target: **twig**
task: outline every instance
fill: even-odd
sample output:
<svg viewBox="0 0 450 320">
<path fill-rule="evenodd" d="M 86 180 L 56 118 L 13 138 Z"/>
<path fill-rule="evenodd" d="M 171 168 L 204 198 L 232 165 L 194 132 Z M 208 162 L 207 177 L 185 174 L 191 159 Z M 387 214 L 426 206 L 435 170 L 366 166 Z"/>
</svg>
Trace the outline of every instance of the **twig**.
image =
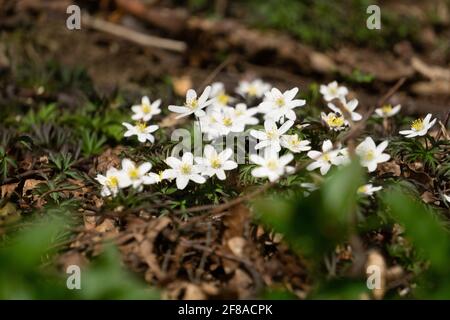
<svg viewBox="0 0 450 320">
<path fill-rule="evenodd" d="M 23 178 L 27 178 L 34 175 L 47 173 L 52 171 L 52 169 L 48 168 L 43 168 L 45 169 L 31 170 L 27 171 L 21 174 L 19 174 L 13 177 L 5 179 L 2 184 L 3 185 L 13 182 L 17 180 L 22 180 Z"/>
<path fill-rule="evenodd" d="M 436 137 L 436 141 L 439 141 L 442 135 L 443 131 L 443 130 L 447 131 L 448 124 L 450 119 L 450 111 L 448 111 L 445 119 L 443 123 L 442 122 L 442 126 L 441 130 L 438 131 L 438 133 Z"/>
<path fill-rule="evenodd" d="M 132 30 L 128 28 L 93 17 L 87 14 L 83 14 L 83 23 L 89 27 L 96 30 L 111 34 L 118 37 L 125 39 L 143 46 L 150 47 L 154 47 L 171 51 L 179 52 L 183 52 L 188 48 L 185 42 L 175 40 L 162 38 L 148 35 Z"/>
<path fill-rule="evenodd" d="M 84 184 L 83 186 L 81 186 L 73 188 L 68 187 L 64 188 L 55 189 L 49 190 L 40 195 L 38 198 L 39 199 L 45 198 L 48 195 L 52 193 L 59 192 L 68 191 L 72 191 L 79 190 L 86 187 Z"/>
<path fill-rule="evenodd" d="M 246 259 L 233 255 L 221 252 L 221 251 L 202 245 L 194 243 L 192 241 L 184 240 L 179 244 L 190 247 L 197 250 L 204 251 L 222 258 L 240 263 L 247 271 L 252 277 L 254 281 L 255 286 L 255 290 L 257 293 L 260 292 L 263 287 L 263 282 L 260 275 L 254 267 L 252 262 Z"/>
<path fill-rule="evenodd" d="M 204 80 L 198 88 L 197 92 L 198 91 L 202 90 L 207 84 L 211 83 L 214 79 L 223 69 L 236 60 L 236 58 L 234 55 L 230 55 L 209 74 Z"/>
<path fill-rule="evenodd" d="M 341 140 L 341 142 L 345 142 L 356 137 L 359 133 L 365 126 L 367 121 L 373 113 L 375 109 L 375 108 L 380 107 L 393 95 L 396 93 L 403 84 L 405 82 L 406 78 L 400 78 L 402 79 L 398 80 L 396 84 L 392 87 L 390 89 L 384 96 L 383 95 L 375 106 L 375 104 L 370 108 L 361 121 L 360 121 L 350 129 L 347 133 Z"/>
</svg>

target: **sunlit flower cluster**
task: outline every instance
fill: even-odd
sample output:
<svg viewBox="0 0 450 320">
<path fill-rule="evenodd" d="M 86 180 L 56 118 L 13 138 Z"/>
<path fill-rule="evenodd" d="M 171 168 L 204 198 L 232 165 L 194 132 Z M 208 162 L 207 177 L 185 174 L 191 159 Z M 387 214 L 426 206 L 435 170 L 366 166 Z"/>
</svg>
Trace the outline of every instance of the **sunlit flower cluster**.
<svg viewBox="0 0 450 320">
<path fill-rule="evenodd" d="M 385 152 L 388 145 L 388 140 L 376 142 L 369 136 L 363 138 L 352 148 L 343 146 L 339 137 L 352 128 L 356 123 L 364 118 L 357 110 L 359 103 L 357 99 L 349 97 L 349 90 L 335 81 L 319 87 L 325 106 L 319 111 L 322 124 L 326 129 L 326 138 L 317 142 L 317 137 L 312 136 L 312 130 L 305 130 L 311 123 L 302 123 L 302 111 L 306 104 L 306 100 L 298 98 L 300 90 L 296 87 L 282 91 L 259 79 L 249 81 L 241 81 L 235 91 L 237 95 L 227 93 L 224 83 L 213 83 L 198 94 L 194 89 L 188 89 L 183 105 L 169 105 L 167 109 L 176 114 L 176 118 L 192 117 L 205 139 L 209 142 L 198 156 L 186 150 L 181 156 L 171 155 L 164 160 L 166 168 L 157 173 L 151 172 L 152 166 L 148 161 L 139 165 L 128 159 L 124 159 L 120 168 L 111 168 L 103 175 L 99 174 L 96 179 L 102 186 L 101 195 L 105 197 L 116 196 L 121 189 L 130 188 L 140 191 L 146 185 L 156 184 L 166 180 L 174 183 L 179 190 L 185 189 L 190 183 L 203 184 L 209 179 L 226 180 L 229 172 L 238 168 L 233 149 L 221 147 L 222 138 L 234 134 L 248 134 L 256 141 L 248 157 L 249 162 L 254 165 L 250 172 L 255 179 L 263 178 L 273 182 L 295 172 L 299 161 L 303 161 L 307 171 L 317 171 L 325 177 L 333 167 L 348 164 L 352 157 L 356 157 L 369 173 L 375 172 L 380 164 L 392 158 Z M 140 104 L 131 107 L 135 124 L 123 123 L 126 128 L 124 137 L 137 136 L 138 141 L 154 143 L 155 139 L 152 133 L 159 129 L 158 125 L 149 123 L 155 115 L 161 114 L 161 100 L 156 100 L 152 103 L 148 97 L 143 97 Z M 409 138 L 426 135 L 437 119 L 431 120 L 432 115 L 428 114 L 425 118 L 414 120 L 409 130 L 401 130 L 400 134 Z M 374 117 L 387 121 L 401 110 L 401 105 L 394 106 L 387 104 L 375 110 Z M 360 187 L 357 193 L 362 195 L 371 196 L 383 187 L 367 184 Z M 305 181 L 300 184 L 306 195 L 320 187 L 316 182 Z"/>
</svg>

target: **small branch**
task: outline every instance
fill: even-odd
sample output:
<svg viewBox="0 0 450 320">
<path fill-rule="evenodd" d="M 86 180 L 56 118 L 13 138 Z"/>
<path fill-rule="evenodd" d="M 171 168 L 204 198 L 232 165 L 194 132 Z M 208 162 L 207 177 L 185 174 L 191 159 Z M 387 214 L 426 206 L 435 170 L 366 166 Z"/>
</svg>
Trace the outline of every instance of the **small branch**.
<svg viewBox="0 0 450 320">
<path fill-rule="evenodd" d="M 356 137 L 365 126 L 367 121 L 373 113 L 376 108 L 384 105 L 386 101 L 396 93 L 406 80 L 406 78 L 402 78 L 392 87 L 391 87 L 389 91 L 383 96 L 379 99 L 377 104 L 372 106 L 365 115 L 362 120 L 352 127 L 347 133 L 340 141 L 345 142 Z"/>
<path fill-rule="evenodd" d="M 25 178 L 26 178 L 39 174 L 49 173 L 53 170 L 49 168 L 43 168 L 45 169 L 31 170 L 27 171 L 21 174 L 19 174 L 13 177 L 5 179 L 2 184 L 2 185 L 6 185 L 7 184 L 15 181 L 19 181 Z"/>
<path fill-rule="evenodd" d="M 256 293 L 260 292 L 263 287 L 263 281 L 261 276 L 253 266 L 252 262 L 246 259 L 235 256 L 230 254 L 224 253 L 220 251 L 203 245 L 197 244 L 187 240 L 183 240 L 180 244 L 198 250 L 206 252 L 210 254 L 213 254 L 221 258 L 222 258 L 240 263 L 247 271 L 252 277 L 254 282 L 255 288 Z"/>
<path fill-rule="evenodd" d="M 81 186 L 73 188 L 65 187 L 67 188 L 61 188 L 57 189 L 49 190 L 45 192 L 39 196 L 39 199 L 45 198 L 48 195 L 57 192 L 72 191 L 79 190 L 86 187 L 84 184 L 83 186 Z"/>
<path fill-rule="evenodd" d="M 178 52 L 183 52 L 187 49 L 187 45 L 184 42 L 175 40 L 162 38 L 148 35 L 132 30 L 128 28 L 93 17 L 87 14 L 83 15 L 83 23 L 89 27 L 98 31 L 101 31 L 124 39 L 146 47 L 152 47 Z"/>
<path fill-rule="evenodd" d="M 230 55 L 209 74 L 201 84 L 198 88 L 198 91 L 202 90 L 205 86 L 212 82 L 219 73 L 225 68 L 236 61 L 236 57 L 234 55 Z"/>
</svg>

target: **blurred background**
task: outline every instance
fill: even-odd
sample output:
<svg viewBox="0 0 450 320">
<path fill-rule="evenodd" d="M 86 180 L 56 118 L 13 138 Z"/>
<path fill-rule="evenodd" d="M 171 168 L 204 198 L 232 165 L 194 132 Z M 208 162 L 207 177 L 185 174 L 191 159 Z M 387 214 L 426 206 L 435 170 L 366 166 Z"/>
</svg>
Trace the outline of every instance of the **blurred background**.
<svg viewBox="0 0 450 320">
<path fill-rule="evenodd" d="M 234 86 L 240 78 L 260 77 L 281 87 L 298 86 L 306 89 L 311 84 L 334 80 L 343 81 L 352 88 L 364 106 L 374 103 L 378 95 L 404 76 L 406 84 L 392 102 L 404 104 L 404 112 L 411 114 L 446 111 L 449 103 L 450 17 L 448 0 L 416 1 L 377 1 L 361 0 L 325 1 L 269 0 L 265 1 L 195 0 L 188 1 L 150 0 L 51 1 L 39 0 L 0 0 L 0 24 L 1 30 L 0 67 L 3 71 L 11 69 L 18 78 L 26 77 L 15 67 L 25 61 L 31 66 L 25 71 L 36 73 L 55 64 L 86 71 L 100 94 L 111 95 L 117 89 L 136 92 L 149 87 L 160 95 L 181 94 L 189 87 L 200 86 L 212 78 L 218 78 L 226 84 Z M 67 8 L 73 3 L 78 4 L 84 17 L 80 30 L 68 30 L 66 26 Z M 366 26 L 368 6 L 375 4 L 379 6 L 381 15 L 381 30 L 369 30 Z M 70 103 L 70 95 L 56 86 L 55 91 Z M 40 87 L 38 79 L 30 85 Z"/>
</svg>

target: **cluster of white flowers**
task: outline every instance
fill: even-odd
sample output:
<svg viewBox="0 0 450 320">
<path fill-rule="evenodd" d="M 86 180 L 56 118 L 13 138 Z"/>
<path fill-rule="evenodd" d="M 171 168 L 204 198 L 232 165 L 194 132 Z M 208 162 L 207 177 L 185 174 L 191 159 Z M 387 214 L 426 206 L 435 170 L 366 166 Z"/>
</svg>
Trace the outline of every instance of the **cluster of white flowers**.
<svg viewBox="0 0 450 320">
<path fill-rule="evenodd" d="M 143 189 L 143 185 L 147 185 L 156 183 L 161 180 L 157 174 L 148 172 L 152 169 L 151 163 L 147 162 L 137 165 L 132 161 L 128 159 L 123 159 L 121 169 L 111 168 L 107 170 L 106 175 L 97 174 L 96 180 L 103 186 L 100 194 L 105 197 L 108 196 L 116 196 L 120 189 L 131 187 L 139 191 Z"/>
<path fill-rule="evenodd" d="M 218 82 L 206 87 L 200 95 L 193 89 L 187 90 L 185 102 L 182 106 L 172 105 L 168 106 L 169 110 L 178 114 L 177 118 L 194 115 L 204 136 L 210 141 L 234 133 L 243 133 L 247 126 L 259 125 L 259 113 L 264 120 L 262 130 L 250 129 L 250 135 L 256 139 L 255 151 L 260 154 L 250 154 L 249 161 L 257 165 L 250 173 L 257 178 L 266 178 L 273 182 L 285 175 L 295 171 L 294 167 L 290 165 L 296 153 L 306 152 L 311 161 L 306 170 L 311 171 L 318 169 L 321 175 L 326 175 L 332 166 L 340 166 L 350 162 L 348 150 L 339 143 L 334 143 L 329 139 L 322 141 L 321 150 L 311 150 L 310 141 L 301 138 L 297 132 L 289 134 L 297 120 L 296 108 L 305 106 L 306 101 L 296 98 L 300 89 L 296 87 L 283 92 L 259 79 L 251 81 L 241 81 L 236 91 L 240 97 L 234 97 L 228 94 L 223 83 Z M 195 157 L 191 152 L 184 152 L 181 159 L 170 155 L 165 161 L 168 168 L 158 173 L 150 172 L 152 166 L 148 162 L 138 165 L 128 159 L 123 160 L 121 169 L 111 168 L 103 175 L 98 174 L 97 179 L 103 186 L 101 196 L 116 196 L 120 189 L 131 187 L 140 191 L 144 185 L 159 183 L 163 180 L 175 181 L 177 188 L 183 190 L 191 181 L 200 184 L 215 176 L 220 180 L 226 180 L 226 171 L 235 170 L 239 166 L 233 159 L 233 149 L 218 150 L 211 144 L 205 146 L 202 157 Z M 335 81 L 320 87 L 320 91 L 330 111 L 321 113 L 321 120 L 330 131 L 341 131 L 347 129 L 364 117 L 356 111 L 359 103 L 357 99 L 348 99 L 349 90 Z M 126 128 L 125 137 L 136 135 L 140 142 L 154 142 L 153 132 L 157 130 L 159 126 L 147 124 L 154 115 L 161 113 L 161 99 L 151 103 L 148 97 L 143 97 L 140 105 L 132 106 L 133 120 L 138 121 L 135 125 L 123 123 Z M 383 141 L 377 145 L 369 135 L 353 149 L 362 166 L 367 168 L 368 172 L 376 171 L 378 164 L 388 161 L 391 157 L 383 151 L 388 147 L 388 141 Z M 429 113 L 424 119 L 415 120 L 411 126 L 411 130 L 404 130 L 399 132 L 407 137 L 424 136 L 436 121 Z M 400 112 L 401 106 L 386 105 L 375 110 L 375 116 L 386 119 Z M 360 187 L 357 193 L 369 196 L 382 188 L 368 184 Z M 304 182 L 302 186 L 306 194 L 318 188 L 316 183 Z M 309 125 L 299 123 L 294 127 L 301 129 Z"/>
<path fill-rule="evenodd" d="M 133 125 L 126 122 L 122 123 L 126 128 L 127 130 L 123 136 L 128 137 L 136 135 L 139 142 L 144 143 L 147 141 L 154 143 L 154 136 L 151 134 L 160 128 L 156 125 L 147 125 L 154 115 L 161 113 L 160 105 L 162 100 L 157 100 L 152 103 L 150 102 L 149 98 L 145 96 L 141 99 L 141 104 L 132 106 L 133 115 L 132 120 L 138 121 Z"/>
</svg>

